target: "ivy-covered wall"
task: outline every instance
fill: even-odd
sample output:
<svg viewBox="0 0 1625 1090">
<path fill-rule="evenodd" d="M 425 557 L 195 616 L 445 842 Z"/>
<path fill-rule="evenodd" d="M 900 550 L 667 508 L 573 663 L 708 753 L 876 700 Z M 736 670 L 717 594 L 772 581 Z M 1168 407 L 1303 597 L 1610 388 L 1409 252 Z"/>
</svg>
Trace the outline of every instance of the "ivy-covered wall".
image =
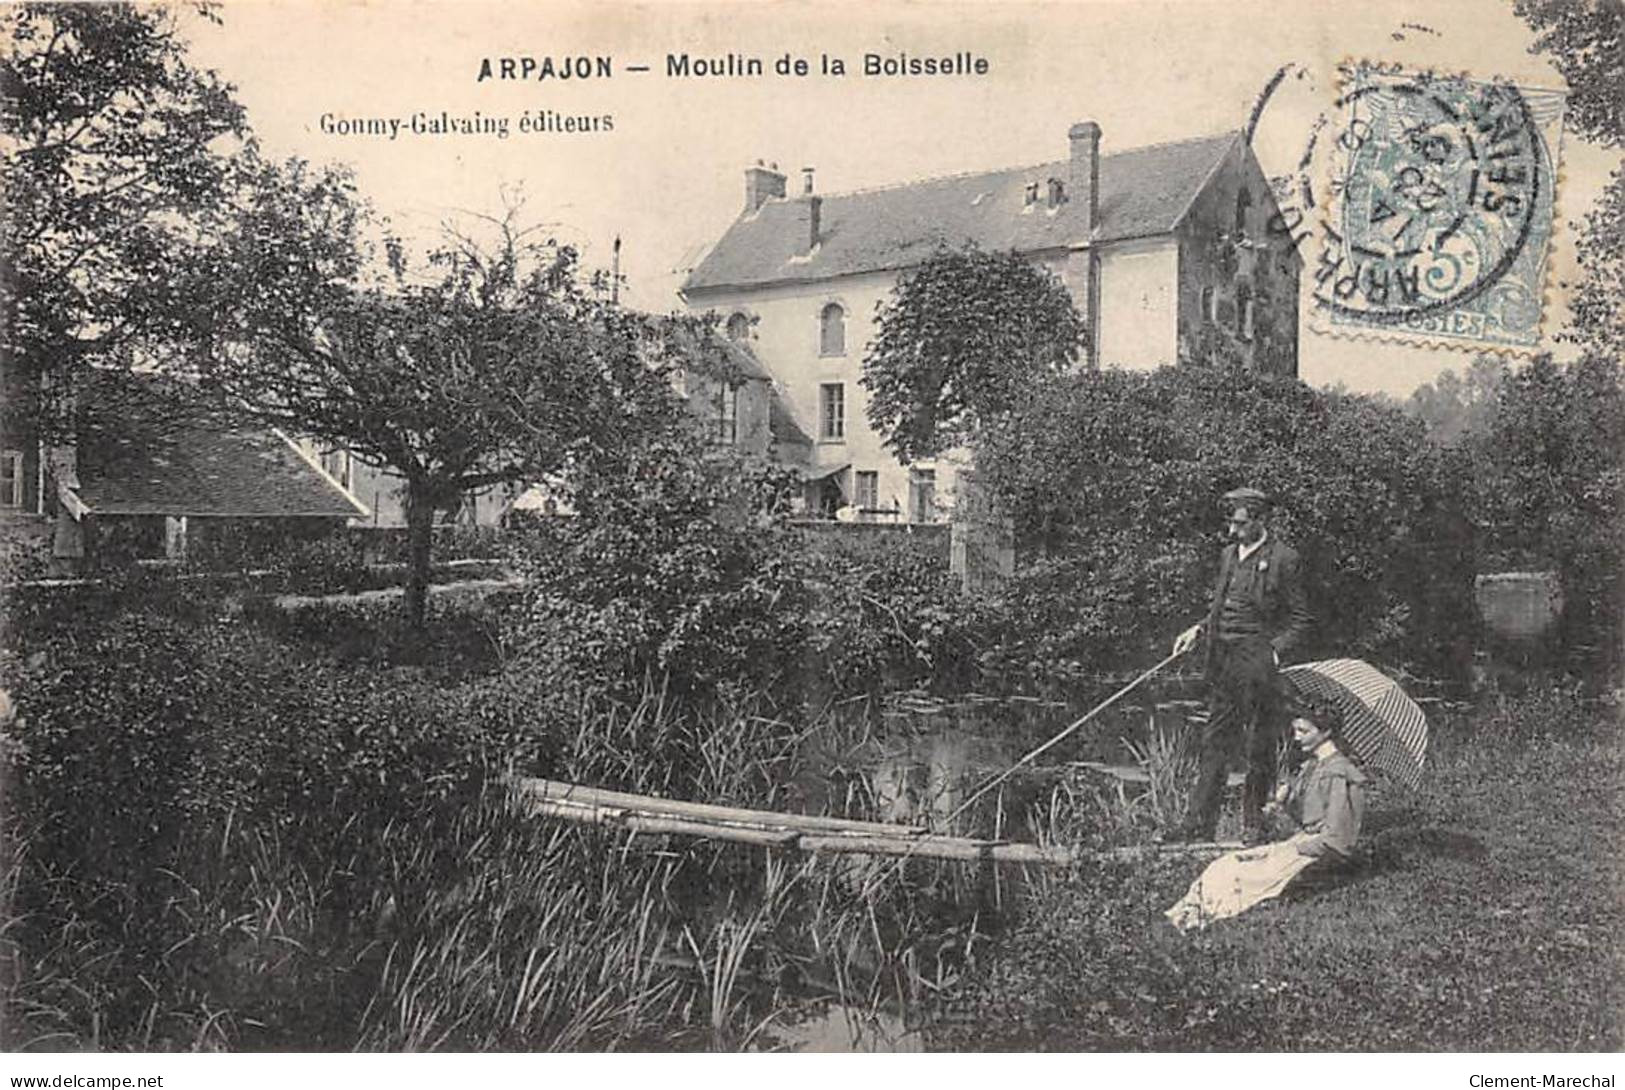
<svg viewBox="0 0 1625 1090">
<path fill-rule="evenodd" d="M 1178 315 L 1179 358 L 1182 363 L 1205 366 L 1230 366 L 1289 375 L 1298 374 L 1298 283 L 1302 263 L 1289 236 L 1269 227 L 1278 210 L 1271 187 L 1247 146 L 1238 141 L 1197 199 L 1177 234 L 1180 248 Z M 1246 320 L 1246 301 L 1252 300 L 1252 322 Z"/>
</svg>

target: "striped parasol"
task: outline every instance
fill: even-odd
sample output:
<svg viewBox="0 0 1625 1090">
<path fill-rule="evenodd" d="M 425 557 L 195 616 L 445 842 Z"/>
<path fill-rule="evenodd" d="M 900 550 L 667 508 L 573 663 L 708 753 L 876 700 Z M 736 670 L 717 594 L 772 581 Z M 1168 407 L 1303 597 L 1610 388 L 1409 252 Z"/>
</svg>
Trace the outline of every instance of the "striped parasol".
<svg viewBox="0 0 1625 1090">
<path fill-rule="evenodd" d="M 1370 770 L 1380 771 L 1413 789 L 1419 788 L 1427 747 L 1428 726 L 1422 709 L 1394 681 L 1368 663 L 1354 659 L 1335 659 L 1300 664 L 1285 668 L 1281 673 L 1301 695 L 1320 697 L 1336 704 L 1344 714 L 1344 737 L 1356 757 Z"/>
</svg>

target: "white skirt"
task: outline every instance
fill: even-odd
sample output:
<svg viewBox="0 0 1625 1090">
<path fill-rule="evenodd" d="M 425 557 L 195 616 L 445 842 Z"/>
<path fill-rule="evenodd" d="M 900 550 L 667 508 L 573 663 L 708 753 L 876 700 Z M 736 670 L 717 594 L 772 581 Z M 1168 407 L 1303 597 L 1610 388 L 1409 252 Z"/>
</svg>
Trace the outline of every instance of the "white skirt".
<svg viewBox="0 0 1625 1090">
<path fill-rule="evenodd" d="M 1185 896 L 1164 913 L 1170 922 L 1181 931 L 1199 929 L 1214 921 L 1234 916 L 1259 903 L 1278 896 L 1293 878 L 1315 861 L 1315 857 L 1299 854 L 1298 844 L 1306 838 L 1303 833 L 1285 841 L 1226 854 L 1213 861 L 1192 884 Z"/>
</svg>

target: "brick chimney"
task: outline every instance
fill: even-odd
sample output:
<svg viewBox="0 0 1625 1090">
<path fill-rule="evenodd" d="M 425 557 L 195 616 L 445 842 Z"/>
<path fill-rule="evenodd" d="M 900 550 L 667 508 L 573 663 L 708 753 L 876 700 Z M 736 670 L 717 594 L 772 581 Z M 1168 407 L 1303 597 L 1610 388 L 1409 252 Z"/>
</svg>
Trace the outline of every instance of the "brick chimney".
<svg viewBox="0 0 1625 1090">
<path fill-rule="evenodd" d="M 1072 125 L 1068 132 L 1070 148 L 1069 199 L 1076 210 L 1073 214 L 1079 222 L 1074 249 L 1069 253 L 1063 277 L 1086 323 L 1089 343 L 1085 358 L 1089 367 L 1098 367 L 1101 362 L 1099 352 L 1101 329 L 1100 283 L 1100 263 L 1093 241 L 1099 222 L 1099 153 L 1102 129 L 1095 122 L 1086 121 Z"/>
<path fill-rule="evenodd" d="M 809 166 L 802 168 L 803 180 L 803 195 L 810 196 L 814 191 L 814 168 Z"/>
<path fill-rule="evenodd" d="M 1071 125 L 1068 134 L 1070 149 L 1070 178 L 1068 186 L 1070 200 L 1083 212 L 1086 237 L 1092 234 L 1099 222 L 1099 154 L 1102 131 L 1099 125 L 1091 120 Z"/>
<path fill-rule="evenodd" d="M 806 249 L 808 253 L 817 248 L 820 240 L 822 197 L 813 195 L 806 198 L 807 220 L 808 231 Z"/>
<path fill-rule="evenodd" d="M 746 189 L 746 200 L 744 212 L 748 214 L 757 211 L 768 199 L 783 198 L 786 194 L 786 176 L 777 170 L 777 163 L 768 168 L 759 159 L 754 166 L 748 167 L 745 171 Z"/>
</svg>

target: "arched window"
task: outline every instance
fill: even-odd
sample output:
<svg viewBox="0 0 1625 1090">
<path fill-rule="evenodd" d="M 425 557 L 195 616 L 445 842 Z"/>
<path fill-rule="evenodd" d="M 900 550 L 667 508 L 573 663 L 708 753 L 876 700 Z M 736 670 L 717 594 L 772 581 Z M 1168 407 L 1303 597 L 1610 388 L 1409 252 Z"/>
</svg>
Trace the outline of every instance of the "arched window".
<svg viewBox="0 0 1625 1090">
<path fill-rule="evenodd" d="M 846 354 L 845 335 L 845 310 L 840 304 L 832 302 L 824 306 L 820 313 L 819 342 L 820 356 L 840 356 Z"/>
<path fill-rule="evenodd" d="M 1250 192 L 1246 187 L 1242 187 L 1237 193 L 1234 222 L 1234 230 L 1238 235 L 1245 232 L 1247 213 L 1251 206 L 1251 199 Z"/>
<path fill-rule="evenodd" d="M 725 330 L 727 337 L 731 340 L 738 342 L 745 342 L 750 338 L 751 324 L 749 316 L 741 312 L 735 312 L 727 319 Z"/>
</svg>

